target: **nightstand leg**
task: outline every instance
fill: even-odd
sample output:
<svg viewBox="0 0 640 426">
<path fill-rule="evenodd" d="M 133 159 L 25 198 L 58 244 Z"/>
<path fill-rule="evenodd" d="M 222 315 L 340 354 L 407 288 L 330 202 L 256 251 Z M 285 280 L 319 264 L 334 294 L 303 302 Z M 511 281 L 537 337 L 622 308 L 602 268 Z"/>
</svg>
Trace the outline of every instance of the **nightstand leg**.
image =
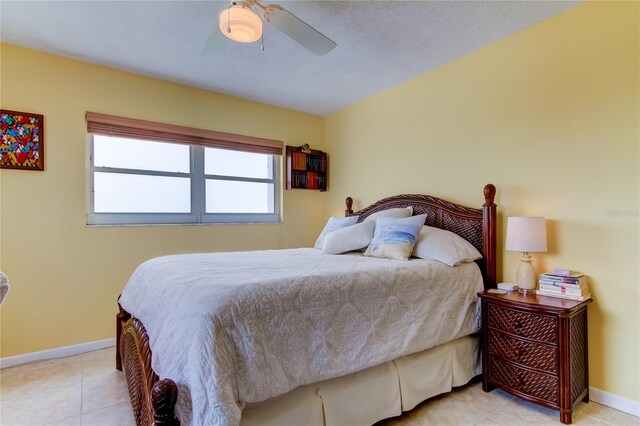
<svg viewBox="0 0 640 426">
<path fill-rule="evenodd" d="M 589 398 L 589 392 L 587 391 L 586 395 L 583 397 L 582 402 L 588 403 L 590 401 Z"/>
<path fill-rule="evenodd" d="M 560 415 L 560 419 L 561 423 L 566 424 L 568 424 L 567 425 L 572 423 L 572 412 L 564 413 L 561 412 Z"/>
<path fill-rule="evenodd" d="M 485 380 L 483 376 L 482 387 L 483 391 L 486 392 L 491 392 L 496 387 L 493 385 L 488 383 L 488 380 Z"/>
</svg>

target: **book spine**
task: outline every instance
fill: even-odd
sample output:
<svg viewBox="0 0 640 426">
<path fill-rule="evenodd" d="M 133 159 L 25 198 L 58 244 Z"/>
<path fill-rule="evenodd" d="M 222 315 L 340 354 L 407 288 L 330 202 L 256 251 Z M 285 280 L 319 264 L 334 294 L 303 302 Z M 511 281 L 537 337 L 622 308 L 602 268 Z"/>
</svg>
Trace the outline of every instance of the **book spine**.
<svg viewBox="0 0 640 426">
<path fill-rule="evenodd" d="M 557 275 L 571 276 L 572 274 L 576 274 L 576 272 L 568 269 L 566 269 L 557 268 L 553 270 L 553 273 Z"/>
<path fill-rule="evenodd" d="M 571 271 L 571 273 L 559 273 L 553 272 L 546 272 L 541 274 L 546 275 L 560 277 L 566 277 L 575 279 L 584 277 L 584 274 L 575 271 Z"/>
<path fill-rule="evenodd" d="M 586 277 L 575 278 L 567 277 L 562 277 L 544 274 L 540 274 L 540 280 L 543 280 L 551 282 L 555 282 L 571 284 L 586 284 Z"/>
<path fill-rule="evenodd" d="M 583 296 L 577 296 L 559 293 L 552 292 L 548 292 L 543 290 L 538 290 L 538 294 L 540 295 L 559 298 L 572 300 L 579 301 L 584 301 L 590 298 L 590 294 L 589 293 Z"/>
<path fill-rule="evenodd" d="M 298 170 L 305 170 L 307 159 L 306 160 L 306 155 L 305 153 L 297 152 L 293 152 L 292 155 L 292 163 L 293 169 Z"/>
<path fill-rule="evenodd" d="M 587 288 L 587 284 L 573 284 L 561 282 L 550 281 L 542 279 L 540 279 L 539 282 L 540 285 L 549 285 L 576 289 Z"/>
<path fill-rule="evenodd" d="M 543 284 L 540 284 L 540 290 L 557 293 L 571 295 L 579 296 L 583 296 L 589 293 L 588 289 L 580 289 L 568 288 L 560 286 L 556 286 Z"/>
<path fill-rule="evenodd" d="M 311 162 L 310 160 L 310 165 L 309 170 L 312 171 L 316 172 L 321 171 L 321 166 L 322 168 L 321 162 L 321 158 L 318 156 L 310 156 Z"/>
<path fill-rule="evenodd" d="M 548 273 L 543 273 L 539 274 L 542 276 L 546 276 L 552 278 L 572 279 L 576 280 L 577 279 L 584 278 L 584 274 L 576 274 L 568 275 L 552 273 L 546 272 Z"/>
<path fill-rule="evenodd" d="M 312 172 L 308 171 L 307 173 L 306 180 L 307 184 L 306 185 L 307 189 L 313 189 L 313 185 Z"/>
<path fill-rule="evenodd" d="M 557 275 L 540 274 L 540 278 L 546 279 L 550 281 L 567 282 L 575 282 L 579 281 L 579 278 L 566 277 L 556 276 Z"/>
</svg>

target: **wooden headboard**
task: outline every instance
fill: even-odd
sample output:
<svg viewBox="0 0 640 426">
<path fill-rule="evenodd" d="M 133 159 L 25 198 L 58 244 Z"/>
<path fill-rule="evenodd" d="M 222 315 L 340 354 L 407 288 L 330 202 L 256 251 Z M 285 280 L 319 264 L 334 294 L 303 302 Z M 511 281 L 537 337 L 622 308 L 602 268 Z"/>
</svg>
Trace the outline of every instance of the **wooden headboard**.
<svg viewBox="0 0 640 426">
<path fill-rule="evenodd" d="M 496 287 L 496 205 L 494 201 L 496 189 L 492 183 L 484 186 L 484 197 L 485 201 L 481 209 L 467 207 L 438 198 L 427 195 L 413 194 L 398 195 L 385 198 L 359 211 L 352 211 L 353 200 L 350 196 L 346 198 L 345 216 L 358 215 L 359 223 L 373 213 L 392 208 L 401 208 L 412 206 L 414 215 L 427 214 L 425 224 L 447 230 L 457 234 L 471 243 L 483 254 L 483 258 L 477 261 L 483 275 L 485 289 Z"/>
</svg>

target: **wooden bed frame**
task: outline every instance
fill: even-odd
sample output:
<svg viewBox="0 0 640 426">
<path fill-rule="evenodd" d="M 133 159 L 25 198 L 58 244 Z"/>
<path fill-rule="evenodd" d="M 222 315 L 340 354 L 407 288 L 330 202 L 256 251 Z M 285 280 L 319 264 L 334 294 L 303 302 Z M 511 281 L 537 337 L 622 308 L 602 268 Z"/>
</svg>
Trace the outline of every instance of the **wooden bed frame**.
<svg viewBox="0 0 640 426">
<path fill-rule="evenodd" d="M 346 200 L 345 216 L 359 215 L 359 221 L 376 212 L 392 208 L 412 206 L 415 214 L 428 214 L 425 224 L 454 232 L 472 243 L 483 255 L 483 259 L 477 261 L 482 271 L 485 288 L 496 287 L 496 205 L 493 201 L 497 190 L 493 184 L 487 184 L 484 188 L 484 203 L 481 209 L 465 207 L 442 199 L 426 195 L 405 194 L 385 198 L 357 212 L 352 211 L 353 200 L 350 196 Z M 124 371 L 135 419 L 138 425 L 180 425 L 174 413 L 178 390 L 176 383 L 167 378 L 160 379 L 151 366 L 151 353 L 147 333 L 142 322 L 129 314 L 118 303 L 119 311 L 116 317 L 116 369 Z"/>
</svg>

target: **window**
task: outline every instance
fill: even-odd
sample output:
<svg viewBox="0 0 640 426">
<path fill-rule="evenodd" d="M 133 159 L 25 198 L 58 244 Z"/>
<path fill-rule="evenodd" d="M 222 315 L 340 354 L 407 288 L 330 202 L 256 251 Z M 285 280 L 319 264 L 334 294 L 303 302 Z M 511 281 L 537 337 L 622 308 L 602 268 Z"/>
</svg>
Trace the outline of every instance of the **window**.
<svg viewBox="0 0 640 426">
<path fill-rule="evenodd" d="M 193 223 L 251 223 L 280 222 L 280 155 L 276 155 L 277 148 L 259 148 L 254 145 L 244 146 L 237 141 L 217 143 L 225 134 L 215 133 L 216 140 L 203 140 L 202 133 L 195 139 L 180 137 L 178 143 L 172 141 L 176 136 L 167 137 L 166 127 L 153 135 L 143 134 L 144 139 L 135 138 L 136 134 L 129 127 L 126 133 L 112 126 L 107 130 L 91 128 L 90 113 L 87 113 L 89 136 L 89 191 L 88 224 L 170 224 Z M 123 119 L 130 123 L 139 124 L 137 120 Z"/>
</svg>

